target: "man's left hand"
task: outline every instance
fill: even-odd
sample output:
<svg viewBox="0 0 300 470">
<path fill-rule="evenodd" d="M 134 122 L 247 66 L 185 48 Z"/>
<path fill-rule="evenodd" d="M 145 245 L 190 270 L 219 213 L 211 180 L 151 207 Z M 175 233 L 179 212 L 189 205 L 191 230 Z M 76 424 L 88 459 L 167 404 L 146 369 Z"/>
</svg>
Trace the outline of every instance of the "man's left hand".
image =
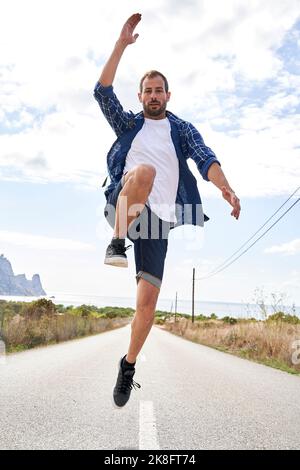
<svg viewBox="0 0 300 470">
<path fill-rule="evenodd" d="M 224 198 L 233 208 L 231 215 L 238 219 L 240 214 L 241 208 L 239 199 L 234 192 L 225 186 L 221 187 L 223 199 Z"/>
</svg>

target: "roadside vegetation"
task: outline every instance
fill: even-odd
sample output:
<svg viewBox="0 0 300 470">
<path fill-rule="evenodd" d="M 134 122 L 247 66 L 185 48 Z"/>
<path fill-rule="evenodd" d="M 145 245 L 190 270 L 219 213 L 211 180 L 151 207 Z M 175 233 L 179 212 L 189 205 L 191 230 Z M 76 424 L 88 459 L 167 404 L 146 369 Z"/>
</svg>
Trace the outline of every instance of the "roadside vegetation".
<svg viewBox="0 0 300 470">
<path fill-rule="evenodd" d="M 262 319 L 252 318 L 243 319 L 226 316 L 219 318 L 213 313 L 209 316 L 200 314 L 195 316 L 193 323 L 190 315 L 177 313 L 172 315 L 168 312 L 157 310 L 155 316 L 155 324 L 160 327 L 183 338 L 229 353 L 295 374 L 300 374 L 300 318 L 294 314 L 280 310 L 275 312 L 278 301 L 274 306 L 274 313 L 268 315 L 265 303 L 260 301 L 259 305 Z M 100 333 L 125 326 L 131 322 L 134 315 L 134 309 L 110 306 L 101 308 L 92 305 L 70 306 L 56 305 L 50 300 L 43 298 L 30 303 L 0 300 L 0 356 L 3 351 L 3 346 L 6 353 L 21 351 L 39 346 L 51 344 Z"/>
<path fill-rule="evenodd" d="M 134 310 L 130 308 L 110 307 L 101 308 L 89 305 L 82 305 L 78 307 L 70 306 L 56 305 L 50 300 L 43 298 L 30 303 L 0 300 L 0 339 L 5 346 L 6 353 L 20 351 L 43 345 L 53 344 L 68 340 L 96 334 L 124 326 L 131 322 L 131 318 L 134 314 Z"/>
<path fill-rule="evenodd" d="M 170 316 L 165 312 L 157 312 L 156 324 L 168 331 L 184 338 L 246 359 L 255 361 L 294 374 L 300 374 L 300 317 L 279 311 L 262 320 L 258 320 L 254 318 L 246 319 L 239 319 L 228 316 L 219 319 L 214 313 L 210 316 L 197 315 L 193 324 L 190 316 L 177 314 L 175 319 L 174 315 Z"/>
</svg>

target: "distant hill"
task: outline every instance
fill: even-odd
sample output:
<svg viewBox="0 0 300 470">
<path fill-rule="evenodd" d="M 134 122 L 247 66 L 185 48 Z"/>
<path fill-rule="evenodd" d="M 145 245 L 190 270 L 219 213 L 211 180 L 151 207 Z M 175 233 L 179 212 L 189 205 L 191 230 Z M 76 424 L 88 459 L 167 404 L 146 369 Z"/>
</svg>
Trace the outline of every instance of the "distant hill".
<svg viewBox="0 0 300 470">
<path fill-rule="evenodd" d="M 0 295 L 9 295 L 32 296 L 37 296 L 46 295 L 46 293 L 43 289 L 41 283 L 39 275 L 35 274 L 32 278 L 32 280 L 28 280 L 24 274 L 15 275 L 12 268 L 11 264 L 7 258 L 6 259 L 2 253 L 0 259 Z"/>
</svg>

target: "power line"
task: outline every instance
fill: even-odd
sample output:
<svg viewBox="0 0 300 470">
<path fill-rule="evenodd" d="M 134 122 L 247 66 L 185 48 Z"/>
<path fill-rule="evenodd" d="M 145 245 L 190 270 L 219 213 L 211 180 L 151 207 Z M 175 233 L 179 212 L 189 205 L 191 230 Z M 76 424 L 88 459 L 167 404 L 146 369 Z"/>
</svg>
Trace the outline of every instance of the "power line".
<svg viewBox="0 0 300 470">
<path fill-rule="evenodd" d="M 238 256 L 233 259 L 230 263 L 228 263 L 224 266 L 223 267 L 224 263 L 223 263 L 219 266 L 223 266 L 222 268 L 213 270 L 211 273 L 206 276 L 200 277 L 202 278 L 198 278 L 195 280 L 201 280 L 206 279 L 215 275 L 224 270 L 232 264 L 244 254 L 253 246 L 277 224 L 294 206 L 299 202 L 300 198 L 298 198 L 274 223 L 259 237 L 246 249 Z"/>
<path fill-rule="evenodd" d="M 287 203 L 299 190 L 300 186 L 289 196 L 289 198 L 274 212 L 258 230 L 246 241 L 229 257 L 223 261 L 220 265 L 217 266 L 214 271 L 219 269 L 235 256 L 242 248 L 248 244 L 248 242 L 252 240 L 267 224 Z"/>
</svg>

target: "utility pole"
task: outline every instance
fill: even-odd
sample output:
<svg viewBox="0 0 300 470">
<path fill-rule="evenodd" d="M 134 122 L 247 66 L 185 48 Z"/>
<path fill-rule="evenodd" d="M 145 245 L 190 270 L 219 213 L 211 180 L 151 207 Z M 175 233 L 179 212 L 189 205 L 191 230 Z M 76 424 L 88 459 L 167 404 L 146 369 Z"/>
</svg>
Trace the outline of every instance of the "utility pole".
<svg viewBox="0 0 300 470">
<path fill-rule="evenodd" d="M 177 291 L 176 291 L 175 306 L 175 323 L 176 321 L 177 307 Z"/>
<path fill-rule="evenodd" d="M 195 268 L 193 268 L 193 274 L 192 291 L 192 323 L 194 323 L 194 298 L 195 282 Z"/>
</svg>

